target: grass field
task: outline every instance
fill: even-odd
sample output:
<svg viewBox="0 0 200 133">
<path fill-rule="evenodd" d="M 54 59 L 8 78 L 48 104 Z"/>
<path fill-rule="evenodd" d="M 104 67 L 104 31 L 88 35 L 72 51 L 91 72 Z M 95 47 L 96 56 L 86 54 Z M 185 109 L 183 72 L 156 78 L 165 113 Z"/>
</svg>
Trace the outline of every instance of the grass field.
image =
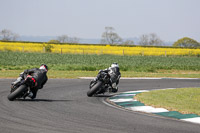
<svg viewBox="0 0 200 133">
<path fill-rule="evenodd" d="M 123 71 L 146 72 L 156 72 L 160 70 L 181 70 L 200 71 L 200 58 L 198 57 L 172 57 L 150 56 L 129 56 L 107 55 L 83 55 L 77 54 L 79 55 L 69 54 L 63 54 L 41 53 L 31 53 L 11 52 L 0 52 L 0 70 L 21 70 L 40 66 L 40 64 L 44 63 L 48 65 L 50 69 L 51 70 L 74 71 L 95 71 L 109 67 L 111 63 L 116 62 L 118 62 L 120 66 L 120 70 Z"/>
<path fill-rule="evenodd" d="M 165 108 L 171 111 L 179 111 L 179 112 L 187 114 L 188 113 L 192 113 L 200 115 L 200 103 L 199 105 L 200 97 L 200 88 L 182 88 L 180 89 L 159 90 L 156 90 L 139 94 L 136 96 L 137 100 L 141 101 L 141 102 L 146 104 L 144 105 L 148 105 L 156 107 L 160 107 Z"/>
<path fill-rule="evenodd" d="M 156 77 L 175 78 L 179 77 L 184 78 L 200 78 L 200 72 L 192 71 L 163 71 L 163 70 L 155 73 L 151 72 L 143 72 L 125 71 L 121 71 L 122 78 L 123 77 Z M 88 77 L 96 77 L 98 73 L 98 71 L 70 71 L 54 70 L 50 70 L 47 74 L 49 78 L 71 78 Z M 25 70 L 0 70 L 0 78 L 15 78 L 19 76 L 19 72 L 20 73 Z"/>
</svg>

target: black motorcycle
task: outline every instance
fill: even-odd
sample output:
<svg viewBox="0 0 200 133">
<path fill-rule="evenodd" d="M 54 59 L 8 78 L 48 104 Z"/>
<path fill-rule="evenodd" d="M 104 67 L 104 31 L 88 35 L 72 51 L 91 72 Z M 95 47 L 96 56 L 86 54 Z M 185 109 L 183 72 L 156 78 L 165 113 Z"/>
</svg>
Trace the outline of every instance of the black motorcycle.
<svg viewBox="0 0 200 133">
<path fill-rule="evenodd" d="M 16 99 L 23 98 L 25 98 L 28 94 L 30 90 L 30 87 L 31 89 L 34 85 L 32 84 L 34 84 L 31 76 L 29 74 L 25 79 L 20 82 L 19 82 L 16 84 L 11 86 L 11 90 L 10 93 L 7 98 L 8 98 L 8 100 L 12 101 Z"/>
<path fill-rule="evenodd" d="M 100 71 L 97 80 L 92 80 L 90 83 L 89 87 L 89 91 L 87 92 L 87 96 L 90 97 L 95 96 L 93 95 L 104 94 L 106 92 L 113 92 L 112 89 L 112 88 L 116 88 L 117 84 L 115 83 L 119 81 L 121 75 L 116 74 L 114 70 L 112 70 L 107 73 L 103 71 Z"/>
</svg>

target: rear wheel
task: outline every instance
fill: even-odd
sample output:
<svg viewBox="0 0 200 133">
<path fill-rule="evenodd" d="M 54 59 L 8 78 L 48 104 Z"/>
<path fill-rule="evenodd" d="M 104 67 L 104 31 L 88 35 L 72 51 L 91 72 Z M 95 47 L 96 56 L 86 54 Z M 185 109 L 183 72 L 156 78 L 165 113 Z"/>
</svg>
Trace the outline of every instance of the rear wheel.
<svg viewBox="0 0 200 133">
<path fill-rule="evenodd" d="M 87 92 L 87 96 L 90 97 L 94 95 L 99 89 L 101 87 L 102 83 L 103 82 L 99 81 L 94 85 L 93 85 L 91 89 Z"/>
<path fill-rule="evenodd" d="M 27 86 L 26 85 L 22 85 L 14 91 L 9 94 L 7 98 L 8 98 L 8 100 L 12 101 L 19 97 L 21 95 L 22 95 L 23 92 L 27 90 Z"/>
</svg>

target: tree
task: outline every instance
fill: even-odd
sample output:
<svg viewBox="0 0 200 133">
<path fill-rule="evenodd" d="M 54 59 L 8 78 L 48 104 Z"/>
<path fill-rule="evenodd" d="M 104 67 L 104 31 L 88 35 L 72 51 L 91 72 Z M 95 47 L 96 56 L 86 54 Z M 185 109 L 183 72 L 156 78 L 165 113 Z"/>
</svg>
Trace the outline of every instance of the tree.
<svg viewBox="0 0 200 133">
<path fill-rule="evenodd" d="M 130 40 L 125 40 L 127 41 L 123 41 L 122 44 L 123 45 L 134 45 L 134 41 Z"/>
<path fill-rule="evenodd" d="M 105 44 L 109 44 L 113 45 L 114 44 L 118 44 L 122 43 L 122 39 L 118 34 L 114 32 L 114 28 L 112 27 L 105 27 L 105 32 L 103 32 L 102 37 L 101 43 Z"/>
<path fill-rule="evenodd" d="M 66 35 L 60 35 L 62 36 L 58 36 L 58 41 L 62 43 L 66 43 L 69 37 Z"/>
<path fill-rule="evenodd" d="M 80 39 L 76 37 L 69 37 L 68 42 L 69 43 L 79 43 L 79 41 Z"/>
<path fill-rule="evenodd" d="M 141 36 L 140 39 L 139 44 L 144 46 L 149 45 L 149 39 L 148 35 L 145 35 L 145 34 Z"/>
<path fill-rule="evenodd" d="M 158 46 L 163 44 L 163 42 L 155 33 L 151 33 L 150 35 L 149 33 L 149 44 L 152 46 Z"/>
<path fill-rule="evenodd" d="M 66 35 L 62 35 L 58 37 L 58 41 L 61 43 L 79 43 L 79 41 L 80 39 L 76 37 L 70 37 Z"/>
<path fill-rule="evenodd" d="M 16 41 L 17 39 L 18 37 L 19 39 L 19 35 L 15 33 L 14 33 L 11 31 L 7 29 L 3 29 L 0 33 L 0 35 L 3 41 Z"/>
<path fill-rule="evenodd" d="M 49 43 L 53 43 L 51 44 L 60 43 L 60 41 L 56 40 L 51 40 L 49 41 L 47 42 Z"/>
<path fill-rule="evenodd" d="M 182 38 L 176 41 L 173 45 L 175 47 L 200 47 L 200 43 L 195 40 L 188 37 L 183 37 L 185 38 Z"/>
<path fill-rule="evenodd" d="M 50 44 L 44 45 L 46 44 L 42 45 L 45 47 L 45 52 L 52 52 L 52 49 L 55 48 L 51 45 Z"/>
<path fill-rule="evenodd" d="M 163 41 L 154 33 L 150 33 L 152 34 L 145 34 L 140 37 L 140 41 L 139 44 L 142 45 L 147 46 L 145 45 L 156 46 L 163 45 Z"/>
</svg>

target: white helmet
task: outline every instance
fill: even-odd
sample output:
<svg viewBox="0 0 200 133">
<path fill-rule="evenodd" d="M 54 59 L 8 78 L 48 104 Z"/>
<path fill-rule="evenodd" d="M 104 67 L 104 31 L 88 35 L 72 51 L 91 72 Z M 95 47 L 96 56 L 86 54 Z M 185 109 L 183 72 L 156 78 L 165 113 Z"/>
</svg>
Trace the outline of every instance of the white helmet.
<svg viewBox="0 0 200 133">
<path fill-rule="evenodd" d="M 112 63 L 111 66 L 111 68 L 117 67 L 118 69 L 119 67 L 118 63 Z"/>
</svg>

